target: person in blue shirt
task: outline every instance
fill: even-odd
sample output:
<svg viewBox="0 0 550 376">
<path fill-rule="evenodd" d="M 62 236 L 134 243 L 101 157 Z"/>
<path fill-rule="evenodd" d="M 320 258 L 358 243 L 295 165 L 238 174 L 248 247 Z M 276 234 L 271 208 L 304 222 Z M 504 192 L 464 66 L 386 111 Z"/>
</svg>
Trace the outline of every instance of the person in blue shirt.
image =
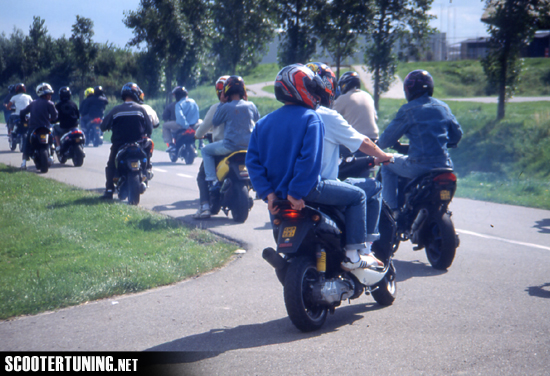
<svg viewBox="0 0 550 376">
<path fill-rule="evenodd" d="M 212 126 L 217 127 L 224 123 L 224 135 L 223 140 L 211 143 L 202 148 L 202 152 L 205 174 L 205 179 L 209 184 L 212 190 L 219 188 L 216 173 L 215 157 L 227 155 L 233 152 L 247 149 L 252 131 L 260 117 L 258 110 L 255 105 L 247 100 L 246 88 L 242 77 L 238 76 L 230 76 L 225 82 L 220 98 L 221 102 L 216 111 L 212 120 Z"/>
<path fill-rule="evenodd" d="M 342 264 L 342 269 L 349 270 L 381 265 L 372 255 L 363 255 L 361 251 L 367 248 L 366 239 L 366 196 L 364 190 L 336 180 L 321 178 L 325 126 L 321 117 L 315 110 L 319 106 L 325 87 L 323 80 L 304 65 L 296 64 L 284 68 L 278 73 L 275 83 L 275 97 L 285 105 L 259 120 L 252 133 L 246 159 L 246 164 L 252 184 L 259 197 L 267 201 L 269 210 L 272 215 L 277 214 L 279 209 L 273 204 L 276 199 L 287 199 L 295 210 L 303 210 L 306 201 L 327 205 L 339 206 L 344 208 L 346 232 L 345 246 L 347 259 Z"/>
<path fill-rule="evenodd" d="M 463 132 L 460 125 L 448 106 L 443 102 L 432 97 L 434 88 L 434 82 L 432 76 L 426 70 L 416 70 L 409 73 L 404 80 L 404 91 L 408 103 L 402 106 L 394 118 L 379 138 L 378 144 L 381 149 L 394 146 L 403 135 L 409 139 L 409 148 L 408 155 L 394 154 L 395 163 L 383 166 L 381 170 L 383 185 L 383 198 L 394 212 L 398 211 L 397 193 L 398 177 L 415 178 L 436 168 L 454 167 L 447 148 L 456 147 L 462 136 Z"/>
<path fill-rule="evenodd" d="M 163 139 L 169 146 L 166 151 L 170 152 L 175 146 L 172 141 L 172 132 L 176 132 L 183 129 L 193 128 L 199 120 L 199 108 L 197 104 L 193 99 L 188 97 L 188 93 L 185 87 L 177 87 L 173 92 L 176 97 L 177 102 L 174 107 L 175 117 L 175 121 L 165 121 L 162 131 L 163 133 Z"/>
</svg>

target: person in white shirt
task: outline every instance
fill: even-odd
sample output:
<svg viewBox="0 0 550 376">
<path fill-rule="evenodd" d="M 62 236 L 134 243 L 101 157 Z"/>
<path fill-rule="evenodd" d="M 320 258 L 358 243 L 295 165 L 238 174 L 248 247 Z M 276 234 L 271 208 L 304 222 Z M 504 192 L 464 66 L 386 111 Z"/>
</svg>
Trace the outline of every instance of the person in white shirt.
<svg viewBox="0 0 550 376">
<path fill-rule="evenodd" d="M 368 137 L 373 141 L 377 140 L 379 136 L 379 130 L 376 123 L 377 119 L 377 114 L 372 96 L 368 93 L 360 89 L 361 83 L 357 72 L 350 71 L 344 73 L 340 78 L 338 85 L 341 95 L 336 98 L 332 106 L 333 109 L 343 116 L 344 119 L 356 130 L 360 133 Z M 360 152 L 355 155 L 359 156 L 363 154 Z"/>
<path fill-rule="evenodd" d="M 353 152 L 360 151 L 367 155 L 375 156 L 375 163 L 380 164 L 391 161 L 393 155 L 384 152 L 367 137 L 356 130 L 337 112 L 329 108 L 333 104 L 336 85 L 335 75 L 327 65 L 322 63 L 308 63 L 307 66 L 323 80 L 327 89 L 326 95 L 321 98 L 321 106 L 316 110 L 325 125 L 325 133 L 323 145 L 323 152 L 321 170 L 321 179 L 338 180 L 338 171 L 341 145 L 346 147 Z M 381 266 L 382 263 L 371 254 L 370 245 L 379 238 L 378 227 L 381 205 L 381 185 L 377 180 L 370 178 L 348 179 L 345 182 L 364 190 L 367 198 L 366 218 L 367 246 L 361 254 L 370 258 L 369 263 Z M 350 253 L 347 257 L 353 262 L 355 256 Z"/>
<path fill-rule="evenodd" d="M 10 110 L 15 109 L 15 112 L 10 116 L 10 120 L 13 116 L 14 120 L 16 115 L 19 119 L 20 112 L 28 106 L 33 100 L 31 96 L 26 93 L 26 86 L 22 83 L 20 83 L 15 86 L 15 96 L 14 94 L 7 105 L 7 109 Z"/>
</svg>

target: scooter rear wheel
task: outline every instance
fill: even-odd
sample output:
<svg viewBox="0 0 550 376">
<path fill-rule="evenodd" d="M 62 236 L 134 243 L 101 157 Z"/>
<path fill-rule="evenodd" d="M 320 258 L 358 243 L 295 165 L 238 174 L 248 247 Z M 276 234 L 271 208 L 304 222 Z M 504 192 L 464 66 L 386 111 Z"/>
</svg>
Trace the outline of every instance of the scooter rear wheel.
<svg viewBox="0 0 550 376">
<path fill-rule="evenodd" d="M 294 325 L 303 332 L 310 332 L 321 328 L 326 320 L 328 311 L 328 308 L 317 304 L 312 301 L 312 284 L 320 278 L 313 258 L 301 256 L 294 259 L 290 264 L 286 273 L 284 287 L 284 300 L 288 315 Z"/>
<path fill-rule="evenodd" d="M 441 216 L 437 215 L 433 217 L 430 217 L 425 225 L 425 245 L 426 255 L 433 268 L 440 270 L 445 270 L 450 267 L 454 259 L 456 253 L 457 241 L 456 233 L 451 219 L 449 213 L 445 213 Z"/>
<path fill-rule="evenodd" d="M 42 173 L 47 173 L 49 168 L 49 160 L 48 149 L 46 148 L 40 148 L 38 152 L 38 158 L 39 162 L 37 167 L 39 167 L 39 168 Z"/>
<path fill-rule="evenodd" d="M 126 183 L 128 190 L 128 203 L 131 205 L 138 205 L 140 201 L 140 186 L 139 171 L 132 171 L 128 173 L 128 178 Z"/>
</svg>

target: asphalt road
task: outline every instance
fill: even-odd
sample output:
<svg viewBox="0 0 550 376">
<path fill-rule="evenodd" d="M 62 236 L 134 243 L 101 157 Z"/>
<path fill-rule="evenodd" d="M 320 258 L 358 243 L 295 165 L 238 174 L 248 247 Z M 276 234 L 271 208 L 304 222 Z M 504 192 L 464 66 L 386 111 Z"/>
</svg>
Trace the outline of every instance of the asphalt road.
<svg viewBox="0 0 550 376">
<path fill-rule="evenodd" d="M 143 195 L 141 205 L 242 242 L 246 253 L 236 257 L 226 267 L 190 280 L 136 294 L 115 297 L 57 311 L 0 322 L 0 351 L 139 351 L 148 350 L 189 352 L 187 360 L 167 364 L 165 368 L 179 374 L 208 375 L 308 375 L 336 373 L 346 375 L 550 375 L 550 262 L 550 211 L 459 199 L 452 202 L 453 219 L 462 239 L 454 263 L 446 273 L 430 267 L 423 252 L 414 252 L 408 243 L 402 245 L 396 254 L 398 296 L 393 306 L 381 308 L 368 295 L 342 304 L 319 331 L 306 334 L 299 332 L 288 319 L 283 301 L 282 289 L 272 269 L 261 257 L 262 248 L 274 245 L 265 204 L 257 200 L 247 223 L 238 225 L 222 214 L 207 221 L 196 221 L 191 218 L 198 204 L 195 178 L 200 159 L 190 166 L 169 162 L 166 152 L 156 152 L 153 158 L 155 176 L 148 191 Z M 56 164 L 45 176 L 80 187 L 101 192 L 104 185 L 104 167 L 108 154 L 108 144 L 97 148 L 86 148 L 87 157 L 82 168 Z M 3 125 L 0 134 L 0 162 L 19 167 L 21 154 L 9 152 Z M 31 161 L 28 172 L 36 172 Z"/>
</svg>

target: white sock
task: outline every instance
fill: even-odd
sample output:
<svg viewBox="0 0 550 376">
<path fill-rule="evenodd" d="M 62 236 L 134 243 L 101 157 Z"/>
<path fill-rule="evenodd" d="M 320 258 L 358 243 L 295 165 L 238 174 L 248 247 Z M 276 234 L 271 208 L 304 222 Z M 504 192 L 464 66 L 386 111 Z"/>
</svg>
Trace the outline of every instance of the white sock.
<svg viewBox="0 0 550 376">
<path fill-rule="evenodd" d="M 371 248 L 372 244 L 372 242 L 367 242 L 366 245 L 367 245 L 366 248 L 359 249 L 358 251 L 360 255 L 368 255 L 372 252 Z"/>
<path fill-rule="evenodd" d="M 354 263 L 360 260 L 359 254 L 357 250 L 347 250 L 346 253 L 346 258 L 347 256 L 350 260 L 350 261 Z"/>
</svg>

